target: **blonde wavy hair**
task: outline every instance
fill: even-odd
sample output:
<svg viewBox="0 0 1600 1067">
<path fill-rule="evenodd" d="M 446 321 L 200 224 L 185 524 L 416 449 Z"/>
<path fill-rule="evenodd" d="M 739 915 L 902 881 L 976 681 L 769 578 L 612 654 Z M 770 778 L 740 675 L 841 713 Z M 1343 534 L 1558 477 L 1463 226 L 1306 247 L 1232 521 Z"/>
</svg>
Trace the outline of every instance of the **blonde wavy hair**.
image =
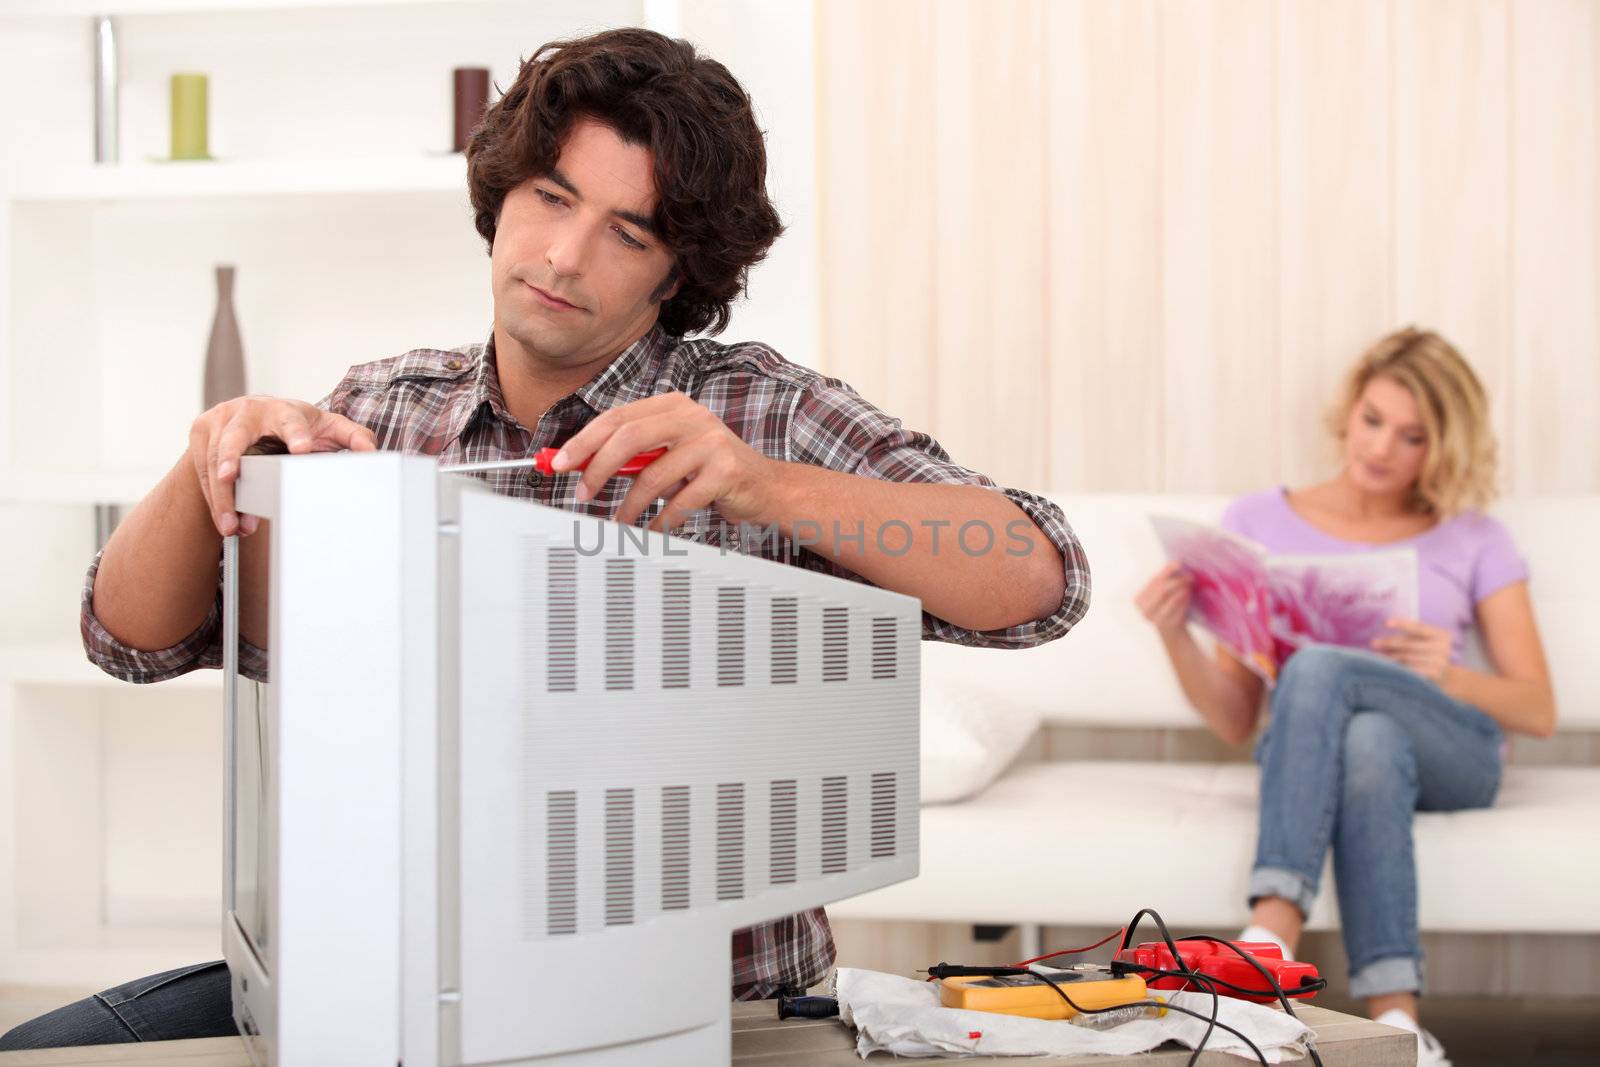
<svg viewBox="0 0 1600 1067">
<path fill-rule="evenodd" d="M 1383 337 L 1362 354 L 1347 374 L 1340 396 L 1328 415 L 1329 427 L 1341 443 L 1346 436 L 1349 416 L 1369 383 L 1379 375 L 1406 387 L 1417 404 L 1427 439 L 1427 453 L 1410 501 L 1415 510 L 1447 518 L 1466 510 L 1482 510 L 1497 496 L 1497 442 L 1491 425 L 1486 391 L 1468 363 L 1452 345 L 1437 333 L 1409 326 Z"/>
</svg>

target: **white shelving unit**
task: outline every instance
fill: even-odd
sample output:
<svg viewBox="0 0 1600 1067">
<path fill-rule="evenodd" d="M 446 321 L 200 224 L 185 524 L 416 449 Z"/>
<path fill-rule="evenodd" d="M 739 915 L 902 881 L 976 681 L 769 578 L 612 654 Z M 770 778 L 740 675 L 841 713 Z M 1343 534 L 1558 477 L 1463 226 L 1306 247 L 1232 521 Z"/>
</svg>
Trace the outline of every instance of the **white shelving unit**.
<svg viewBox="0 0 1600 1067">
<path fill-rule="evenodd" d="M 201 363 L 214 306 L 213 265 L 238 265 L 237 302 L 251 391 L 318 399 L 355 363 L 483 338 L 490 324 L 486 250 L 472 226 L 463 156 L 448 154 L 451 66 L 488 65 L 497 84 L 508 85 L 522 56 L 545 40 L 642 18 L 634 0 L 540 4 L 462 0 L 115 0 L 109 3 L 0 1 L 0 137 L 28 149 L 0 163 L 0 509 L 7 518 L 0 545 L 12 560 L 45 559 L 41 538 L 61 529 L 61 508 L 82 512 L 82 558 L 19 575 L 29 602 L 61 605 L 38 635 L 0 644 L 0 985 L 91 989 L 219 955 L 221 676 L 205 670 L 151 686 L 129 686 L 97 671 L 61 622 L 76 603 L 90 549 L 90 504 L 137 502 L 180 456 L 199 403 Z M 196 68 L 212 74 L 212 162 L 152 162 L 165 146 L 167 74 Z M 120 164 L 95 165 L 91 18 L 115 16 L 122 78 Z M 31 110 L 48 98 L 48 124 Z"/>
<path fill-rule="evenodd" d="M 0 649 L 0 672 L 15 686 L 104 690 L 116 694 L 129 688 L 128 684 L 105 674 L 89 662 L 78 642 L 46 641 L 9 644 Z M 221 696 L 220 671 L 197 671 L 147 687 L 164 692 L 201 692 Z"/>
<path fill-rule="evenodd" d="M 388 193 L 441 193 L 460 196 L 466 187 L 465 156 L 451 154 L 428 158 L 411 157 L 317 160 L 260 160 L 92 165 L 63 169 L 44 181 L 17 184 L 9 193 L 12 204 L 119 202 L 164 198 L 235 197 L 285 197 L 327 195 L 378 195 Z"/>
<path fill-rule="evenodd" d="M 339 8 L 390 7 L 407 5 L 440 7 L 452 4 L 481 3 L 481 0 L 104 0 L 0 0 L 0 17 L 35 17 L 88 18 L 101 15 L 122 16 L 173 14 L 205 15 L 224 14 L 245 11 L 290 11 L 315 8 Z"/>
<path fill-rule="evenodd" d="M 150 686 L 131 687 L 98 673 L 72 644 L 56 642 L 13 646 L 0 655 L 0 725 L 6 726 L 0 748 L 9 795 L 0 894 L 8 921 L 0 945 L 0 985 L 90 989 L 219 955 L 220 934 L 216 888 L 220 866 L 220 672 L 206 671 Z"/>
<path fill-rule="evenodd" d="M 17 603 L 51 606 L 51 617 L 0 642 L 0 984 L 92 988 L 217 956 L 220 801 L 220 677 L 208 670 L 149 687 L 120 684 L 86 663 L 69 622 L 90 556 L 91 504 L 137 502 L 179 458 L 200 403 L 201 364 L 214 307 L 213 265 L 232 262 L 250 391 L 317 400 L 355 363 L 484 339 L 492 322 L 486 248 L 473 227 L 462 156 L 449 155 L 451 67 L 483 65 L 502 89 L 539 44 L 613 25 L 644 24 L 692 39 L 727 64 L 751 91 L 770 141 L 772 189 L 789 231 L 756 276 L 727 336 L 758 338 L 807 363 L 816 344 L 812 3 L 800 0 L 259 0 L 0 0 L 0 226 L 0 537 Z M 166 150 L 168 75 L 192 69 L 210 74 L 212 163 L 152 162 Z M 121 74 L 119 164 L 94 164 L 93 18 L 114 17 Z M 60 544 L 64 510 L 82 512 L 83 552 Z"/>
<path fill-rule="evenodd" d="M 29 503 L 59 505 L 132 504 L 141 499 L 165 474 L 165 470 L 154 468 L 131 470 L 103 469 L 99 470 L 55 472 L 37 469 L 12 467 L 0 470 L 0 501 L 25 504 Z"/>
</svg>

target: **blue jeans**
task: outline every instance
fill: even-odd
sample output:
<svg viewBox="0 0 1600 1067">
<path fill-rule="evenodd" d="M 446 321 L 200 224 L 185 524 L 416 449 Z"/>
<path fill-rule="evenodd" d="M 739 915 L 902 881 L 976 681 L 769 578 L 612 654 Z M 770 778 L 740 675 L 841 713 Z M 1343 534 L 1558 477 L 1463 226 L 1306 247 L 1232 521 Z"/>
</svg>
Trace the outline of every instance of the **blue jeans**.
<svg viewBox="0 0 1600 1067">
<path fill-rule="evenodd" d="M 135 980 L 48 1013 L 15 1028 L 0 1037 L 0 1051 L 86 1045 L 231 1036 L 239 1033 L 233 1020 L 229 972 L 223 960 L 182 968 Z"/>
<path fill-rule="evenodd" d="M 1327 646 L 1309 646 L 1290 656 L 1271 695 L 1271 722 L 1255 753 L 1261 768 L 1258 846 L 1248 891 L 1251 903 L 1267 895 L 1286 899 L 1306 915 L 1317 893 L 1326 854 L 1331 846 L 1352 997 L 1367 997 L 1422 989 L 1422 956 L 1417 925 L 1417 881 L 1412 834 L 1413 812 L 1482 808 L 1492 804 L 1500 784 L 1502 732 L 1497 723 L 1479 709 L 1456 700 L 1414 672 L 1375 654 Z"/>
</svg>

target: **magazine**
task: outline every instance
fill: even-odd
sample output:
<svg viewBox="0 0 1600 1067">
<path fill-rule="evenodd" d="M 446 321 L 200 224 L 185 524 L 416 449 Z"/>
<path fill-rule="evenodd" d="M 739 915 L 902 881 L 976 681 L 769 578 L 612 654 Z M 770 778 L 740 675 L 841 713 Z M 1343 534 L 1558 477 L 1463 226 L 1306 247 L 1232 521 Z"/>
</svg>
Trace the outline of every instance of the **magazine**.
<svg viewBox="0 0 1600 1067">
<path fill-rule="evenodd" d="M 1322 643 L 1371 650 L 1371 641 L 1388 630 L 1387 619 L 1417 617 L 1418 563 L 1415 548 L 1382 549 L 1351 554 L 1287 555 L 1269 553 L 1261 544 L 1217 527 L 1166 516 L 1152 516 L 1152 523 L 1168 558 L 1178 562 L 1195 578 L 1189 618 L 1208 631 L 1237 658 L 1271 686 L 1288 655 L 1305 644 Z"/>
</svg>

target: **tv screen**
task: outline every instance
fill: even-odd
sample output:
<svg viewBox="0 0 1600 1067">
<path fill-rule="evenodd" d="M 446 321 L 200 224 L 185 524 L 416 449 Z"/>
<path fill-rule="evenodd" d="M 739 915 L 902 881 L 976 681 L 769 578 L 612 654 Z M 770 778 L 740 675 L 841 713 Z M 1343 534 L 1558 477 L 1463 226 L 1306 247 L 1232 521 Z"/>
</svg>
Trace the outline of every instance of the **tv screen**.
<svg viewBox="0 0 1600 1067">
<path fill-rule="evenodd" d="M 227 902 L 263 970 L 267 971 L 274 939 L 270 887 L 275 884 L 276 820 L 273 815 L 275 739 L 270 736 L 272 722 L 268 710 L 272 695 L 268 664 L 270 537 L 271 520 L 262 518 L 257 533 L 240 541 L 239 558 L 240 609 L 236 640 L 239 667 L 233 704 L 233 811 L 231 899 Z"/>
</svg>

